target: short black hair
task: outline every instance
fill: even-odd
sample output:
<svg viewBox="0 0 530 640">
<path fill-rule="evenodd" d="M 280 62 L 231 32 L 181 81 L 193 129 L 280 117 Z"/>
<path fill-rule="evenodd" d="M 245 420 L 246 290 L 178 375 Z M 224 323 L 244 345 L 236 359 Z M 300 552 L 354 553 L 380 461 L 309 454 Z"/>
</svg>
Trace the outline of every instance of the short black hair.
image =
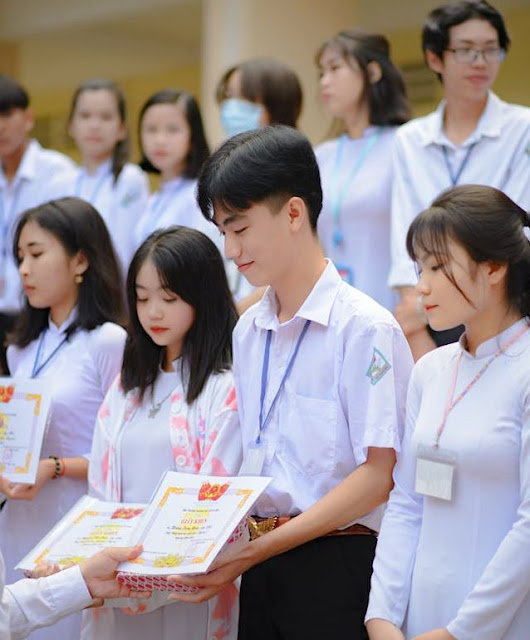
<svg viewBox="0 0 530 640">
<path fill-rule="evenodd" d="M 427 17 L 422 33 L 422 46 L 424 53 L 428 50 L 434 52 L 440 59 L 449 42 L 449 32 L 450 28 L 472 19 L 480 19 L 489 22 L 497 31 L 500 48 L 507 52 L 510 45 L 510 39 L 501 13 L 485 0 L 459 0 L 434 9 Z"/>
<path fill-rule="evenodd" d="M 107 227 L 103 219 L 94 207 L 82 199 L 70 197 L 50 201 L 23 213 L 19 220 L 15 231 L 13 243 L 13 254 L 15 261 L 19 265 L 18 246 L 21 232 L 27 223 L 33 222 L 57 238 L 69 256 L 73 256 L 80 252 L 86 257 L 89 265 L 78 288 L 77 313 L 75 320 L 66 331 L 68 337 L 78 329 L 92 330 L 106 322 L 113 322 L 123 324 L 124 315 L 123 311 L 122 278 L 119 265 Z M 26 296 L 22 310 L 16 321 L 14 330 L 7 340 L 19 347 L 24 347 L 37 338 L 48 323 L 49 310 L 31 307 Z"/>
<path fill-rule="evenodd" d="M 176 294 L 195 309 L 195 319 L 183 342 L 181 364 L 184 372 L 190 372 L 184 383 L 187 403 L 191 404 L 200 394 L 210 375 L 230 369 L 232 361 L 231 336 L 237 320 L 237 314 L 228 284 L 222 257 L 214 243 L 202 232 L 184 226 L 173 226 L 152 233 L 137 250 L 130 264 L 127 279 L 127 296 L 130 318 L 129 331 L 125 346 L 121 378 L 122 389 L 126 392 L 137 389 L 140 400 L 157 379 L 165 348 L 155 344 L 144 330 L 138 318 L 136 280 L 142 265 L 148 260 L 153 263 L 164 288 Z"/>
<path fill-rule="evenodd" d="M 289 126 L 296 127 L 302 109 L 303 95 L 301 84 L 297 74 L 288 66 L 277 60 L 269 58 L 254 58 L 242 62 L 228 69 L 221 78 L 216 89 L 216 99 L 219 104 L 227 98 L 227 86 L 231 76 L 235 71 L 239 71 L 241 75 L 241 87 L 242 97 L 251 102 L 262 104 L 265 108 L 270 119 L 270 124 L 284 124 Z"/>
<path fill-rule="evenodd" d="M 306 204 L 312 229 L 316 231 L 317 220 L 322 207 L 322 192 L 319 169 L 311 144 L 305 136 L 294 128 L 283 125 L 273 125 L 236 135 L 223 143 L 207 160 L 199 177 L 197 199 L 203 215 L 213 221 L 214 207 L 219 206 L 228 211 L 245 211 L 254 204 L 285 200 L 294 196 L 300 197 Z"/>
<path fill-rule="evenodd" d="M 141 157 L 139 164 L 144 171 L 157 174 L 161 173 L 152 164 L 145 155 L 142 144 L 141 128 L 144 115 L 150 107 L 160 104 L 170 104 L 178 106 L 181 110 L 190 128 L 190 148 L 186 160 L 183 176 L 192 179 L 197 179 L 201 167 L 210 152 L 204 129 L 203 122 L 199 106 L 194 96 L 186 91 L 178 89 L 164 89 L 152 95 L 143 105 L 140 112 L 138 122 L 138 134 Z"/>
<path fill-rule="evenodd" d="M 20 109 L 24 110 L 28 108 L 30 100 L 29 101 L 29 96 L 25 89 L 11 77 L 0 73 L 0 114 L 6 114 L 14 109 Z"/>
</svg>

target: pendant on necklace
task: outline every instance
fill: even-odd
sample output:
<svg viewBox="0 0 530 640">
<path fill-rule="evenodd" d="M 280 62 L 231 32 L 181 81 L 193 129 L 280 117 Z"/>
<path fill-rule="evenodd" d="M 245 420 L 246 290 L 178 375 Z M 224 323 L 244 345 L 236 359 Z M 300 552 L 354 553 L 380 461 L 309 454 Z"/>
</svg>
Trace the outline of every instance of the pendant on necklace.
<svg viewBox="0 0 530 640">
<path fill-rule="evenodd" d="M 152 405 L 148 412 L 148 418 L 150 419 L 154 419 L 160 410 L 161 406 L 161 403 L 157 403 L 153 405 Z"/>
</svg>

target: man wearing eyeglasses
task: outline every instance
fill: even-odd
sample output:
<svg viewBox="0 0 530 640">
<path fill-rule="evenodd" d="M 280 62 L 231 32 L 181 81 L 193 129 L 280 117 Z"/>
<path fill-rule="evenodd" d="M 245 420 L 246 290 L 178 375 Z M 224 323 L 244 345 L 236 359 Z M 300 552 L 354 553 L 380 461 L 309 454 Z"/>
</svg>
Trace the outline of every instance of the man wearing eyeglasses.
<svg viewBox="0 0 530 640">
<path fill-rule="evenodd" d="M 402 300 L 394 312 L 409 341 L 415 359 L 435 347 L 458 339 L 459 331 L 435 332 L 429 330 L 421 310 L 421 302 L 412 289 L 417 280 L 413 264 L 406 251 L 405 240 L 408 229 L 414 217 L 429 205 L 439 193 L 457 184 L 472 183 L 488 185 L 502 190 L 526 210 L 530 209 L 530 109 L 501 101 L 491 90 L 510 44 L 510 40 L 501 13 L 484 0 L 461 0 L 432 10 L 423 28 L 422 43 L 426 63 L 443 83 L 444 99 L 435 112 L 407 123 L 397 132 L 395 149 L 391 239 L 392 258 L 389 285 L 398 289 Z"/>
</svg>

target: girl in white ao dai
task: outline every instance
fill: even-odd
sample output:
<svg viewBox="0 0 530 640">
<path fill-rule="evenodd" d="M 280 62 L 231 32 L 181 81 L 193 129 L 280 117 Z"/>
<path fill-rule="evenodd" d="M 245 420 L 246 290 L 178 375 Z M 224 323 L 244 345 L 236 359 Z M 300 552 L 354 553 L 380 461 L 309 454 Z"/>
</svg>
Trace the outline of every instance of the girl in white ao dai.
<svg viewBox="0 0 530 640">
<path fill-rule="evenodd" d="M 7 354 L 11 373 L 16 378 L 33 377 L 47 381 L 52 391 L 52 402 L 35 485 L 11 484 L 0 477 L 0 491 L 9 498 L 0 515 L 0 543 L 5 559 L 7 581 L 11 582 L 21 577 L 14 569 L 15 564 L 30 551 L 87 490 L 87 455 L 90 450 L 96 414 L 121 365 L 126 332 L 117 324 L 122 318 L 122 299 L 118 264 L 107 229 L 101 217 L 91 205 L 77 198 L 64 198 L 49 202 L 23 214 L 16 229 L 14 242 L 15 254 L 25 294 L 24 306 L 11 337 Z M 54 627 L 37 631 L 32 637 L 55 639 L 59 637 L 72 638 L 79 634 L 80 616 L 76 615 L 63 620 Z"/>
<path fill-rule="evenodd" d="M 320 87 L 324 108 L 335 120 L 333 131 L 336 136 L 316 147 L 315 152 L 320 170 L 324 197 L 322 210 L 318 222 L 318 233 L 326 255 L 332 259 L 344 279 L 389 309 L 393 309 L 394 295 L 387 285 L 390 262 L 390 218 L 392 171 L 392 148 L 397 127 L 407 121 L 410 115 L 402 76 L 390 59 L 388 41 L 384 36 L 350 30 L 339 33 L 323 44 L 316 57 L 320 73 Z"/>
<path fill-rule="evenodd" d="M 187 227 L 174 227 L 154 233 L 140 246 L 132 260 L 127 281 L 127 293 L 131 317 L 121 376 L 116 380 L 99 412 L 90 462 L 89 479 L 91 493 L 107 501 L 147 502 L 165 470 L 171 467 L 183 472 L 228 475 L 236 475 L 240 465 L 241 446 L 231 371 L 231 336 L 237 317 L 224 272 L 222 259 L 214 244 L 202 233 Z M 107 601 L 107 609 L 86 611 L 83 638 L 94 640 L 142 640 L 146 638 L 200 640 L 236 639 L 238 592 L 232 585 L 212 601 L 197 606 L 170 601 L 166 593 L 156 593 L 146 602 Z"/>
<path fill-rule="evenodd" d="M 420 358 L 413 371 L 409 388 L 405 442 L 395 470 L 395 486 L 389 501 L 377 547 L 367 623 L 371 640 L 527 640 L 530 627 L 530 252 L 527 214 L 503 193 L 490 187 L 467 185 L 447 191 L 413 221 L 407 236 L 408 252 L 418 265 L 420 274 L 417 290 L 429 323 L 434 330 L 445 330 L 463 323 L 465 330 L 460 342 L 441 347 Z"/>
</svg>

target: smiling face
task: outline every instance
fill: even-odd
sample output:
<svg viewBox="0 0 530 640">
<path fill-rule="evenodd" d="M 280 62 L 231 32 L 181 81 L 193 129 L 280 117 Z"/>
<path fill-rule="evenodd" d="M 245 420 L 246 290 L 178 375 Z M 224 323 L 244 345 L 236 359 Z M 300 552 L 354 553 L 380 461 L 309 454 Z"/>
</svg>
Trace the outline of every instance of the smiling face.
<svg viewBox="0 0 530 640">
<path fill-rule="evenodd" d="M 432 70 L 441 75 L 445 94 L 448 99 L 464 99 L 470 101 L 484 101 L 496 78 L 500 67 L 500 61 L 486 62 L 483 55 L 478 55 L 473 62 L 463 63 L 457 61 L 453 51 L 445 50 L 440 58 L 431 51 L 426 51 L 427 63 Z M 449 28 L 449 38 L 448 49 L 469 48 L 481 51 L 499 47 L 499 40 L 497 31 L 488 21 L 475 18 Z"/>
<path fill-rule="evenodd" d="M 136 308 L 140 324 L 156 345 L 166 347 L 165 360 L 165 365 L 169 366 L 171 362 L 180 356 L 185 337 L 195 322 L 195 311 L 193 307 L 182 299 L 174 292 L 164 287 L 155 266 L 151 260 L 147 259 L 140 268 L 136 280 Z"/>
<path fill-rule="evenodd" d="M 117 143 L 126 137 L 126 125 L 122 122 L 118 107 L 116 96 L 109 89 L 97 89 L 95 90 L 84 90 L 78 95 L 73 113 L 70 121 L 69 132 L 81 152 L 84 163 L 103 162 L 112 156 Z"/>
<path fill-rule="evenodd" d="M 293 258 L 293 248 L 290 235 L 292 222 L 289 212 L 290 199 L 280 207 L 279 211 L 274 211 L 268 204 L 262 203 L 252 205 L 249 209 L 241 212 L 229 212 L 214 206 L 214 221 L 224 236 L 226 258 L 234 261 L 240 272 L 253 286 L 263 286 L 270 285 L 277 289 L 278 285 L 289 271 L 289 266 Z"/>
<path fill-rule="evenodd" d="M 182 173 L 185 168 L 186 159 L 189 153 L 191 144 L 191 129 L 181 107 L 177 104 L 154 104 L 145 111 L 141 124 L 141 138 L 144 154 L 154 167 L 160 171 L 163 179 L 171 179 Z"/>
<path fill-rule="evenodd" d="M 438 258 L 434 255 L 419 251 L 417 263 L 420 276 L 416 288 L 431 328 L 437 331 L 453 328 L 461 324 L 468 325 L 476 321 L 491 303 L 491 291 L 489 275 L 490 263 L 477 263 L 473 261 L 466 250 L 451 238 L 447 240 L 447 255 Z"/>
<path fill-rule="evenodd" d="M 337 51 L 332 48 L 328 47 L 323 52 L 319 62 L 320 76 L 320 87 L 323 104 L 330 115 L 336 118 L 343 119 L 366 107 L 365 88 L 364 76 L 358 62 L 353 58 L 346 59 Z"/>
<path fill-rule="evenodd" d="M 83 274 L 89 266 L 86 260 L 80 253 L 70 257 L 57 237 L 33 221 L 29 221 L 24 225 L 19 236 L 18 247 L 19 272 L 22 280 L 22 284 L 30 305 L 35 308 L 41 309 L 50 308 L 52 320 L 60 325 L 66 318 L 75 305 L 77 299 L 78 287 L 75 281 L 76 276 Z"/>
</svg>

